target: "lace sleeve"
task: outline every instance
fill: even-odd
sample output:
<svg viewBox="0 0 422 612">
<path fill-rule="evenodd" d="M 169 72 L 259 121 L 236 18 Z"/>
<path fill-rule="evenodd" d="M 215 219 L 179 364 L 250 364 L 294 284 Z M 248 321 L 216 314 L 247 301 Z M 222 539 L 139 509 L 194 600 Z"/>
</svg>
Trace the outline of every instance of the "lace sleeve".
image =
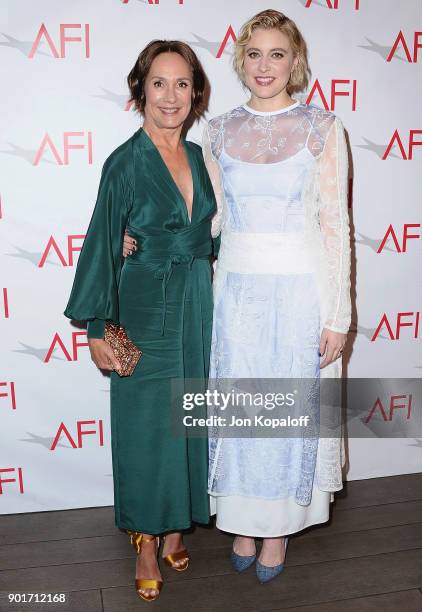
<svg viewBox="0 0 422 612">
<path fill-rule="evenodd" d="M 206 125 L 203 134 L 202 147 L 205 164 L 212 184 L 217 204 L 217 211 L 212 220 L 211 234 L 213 238 L 215 238 L 220 235 L 222 226 L 224 196 L 221 177 L 220 167 L 217 160 L 213 154 L 210 139 L 208 125 Z"/>
<path fill-rule="evenodd" d="M 350 276 L 350 242 L 348 208 L 348 155 L 344 131 L 341 121 L 337 117 L 329 130 L 320 161 L 320 175 L 319 192 L 320 196 L 319 219 L 327 259 L 329 284 L 328 289 L 328 305 L 327 316 L 324 327 L 336 332 L 347 333 L 349 329 L 351 317 Z"/>
</svg>

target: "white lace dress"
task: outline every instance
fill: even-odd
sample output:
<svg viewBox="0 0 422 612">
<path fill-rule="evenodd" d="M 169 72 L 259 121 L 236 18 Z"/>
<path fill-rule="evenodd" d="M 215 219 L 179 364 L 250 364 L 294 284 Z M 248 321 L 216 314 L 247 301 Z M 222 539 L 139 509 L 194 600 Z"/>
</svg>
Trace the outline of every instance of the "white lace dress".
<svg viewBox="0 0 422 612">
<path fill-rule="evenodd" d="M 213 237 L 222 236 L 214 280 L 214 316 L 210 371 L 210 379 L 341 377 L 341 359 L 320 371 L 319 342 L 322 328 L 347 333 L 350 323 L 350 251 L 347 203 L 348 157 L 343 128 L 339 118 L 324 110 L 296 102 L 290 106 L 276 112 L 259 112 L 245 105 L 209 121 L 204 133 L 203 152 L 218 202 L 218 212 L 213 221 Z M 209 484 L 211 511 L 217 514 L 217 526 L 224 531 L 259 537 L 274 537 L 295 532 L 308 526 L 328 520 L 333 492 L 342 489 L 341 467 L 344 463 L 343 435 L 310 440 L 298 438 L 253 439 L 216 437 L 211 429 Z"/>
</svg>

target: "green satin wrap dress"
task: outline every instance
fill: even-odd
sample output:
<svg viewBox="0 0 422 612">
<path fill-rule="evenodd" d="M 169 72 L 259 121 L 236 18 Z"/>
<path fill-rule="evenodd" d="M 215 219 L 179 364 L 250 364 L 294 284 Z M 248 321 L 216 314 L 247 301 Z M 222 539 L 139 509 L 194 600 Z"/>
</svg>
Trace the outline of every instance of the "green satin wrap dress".
<svg viewBox="0 0 422 612">
<path fill-rule="evenodd" d="M 189 528 L 192 522 L 209 523 L 209 506 L 207 490 L 208 448 L 206 438 L 175 435 L 171 394 L 172 380 L 191 378 L 207 381 L 212 325 L 212 297 L 210 257 L 212 253 L 211 220 L 217 209 L 214 194 L 199 145 L 183 140 L 192 174 L 194 192 L 191 221 L 183 197 L 155 145 L 141 127 L 130 139 L 113 151 L 103 166 L 97 201 L 78 262 L 71 295 L 64 314 L 73 320 L 88 320 L 88 337 L 103 337 L 105 321 L 117 322 L 124 326 L 129 337 L 144 353 L 130 377 L 120 377 L 113 371 L 111 375 L 111 435 L 116 525 L 121 528 L 153 534 Z M 137 239 L 138 249 L 132 256 L 122 257 L 123 236 L 126 226 L 130 235 Z"/>
</svg>

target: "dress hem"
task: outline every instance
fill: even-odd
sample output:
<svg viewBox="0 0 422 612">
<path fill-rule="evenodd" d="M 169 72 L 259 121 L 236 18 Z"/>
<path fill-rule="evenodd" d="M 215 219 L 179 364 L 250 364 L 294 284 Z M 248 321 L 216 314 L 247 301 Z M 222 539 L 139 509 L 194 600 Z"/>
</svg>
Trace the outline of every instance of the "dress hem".
<svg viewBox="0 0 422 612">
<path fill-rule="evenodd" d="M 314 521 L 312 523 L 306 524 L 299 529 L 286 533 L 276 533 L 272 535 L 264 534 L 266 535 L 259 534 L 243 533 L 238 531 L 236 532 L 225 529 L 218 524 L 218 520 L 216 523 L 216 527 L 221 531 L 232 534 L 237 535 L 248 537 L 261 538 L 272 538 L 281 537 L 292 534 L 297 533 L 305 529 L 314 525 L 325 523 L 329 520 L 329 515 L 327 518 L 322 520 Z"/>
<path fill-rule="evenodd" d="M 196 524 L 208 525 L 210 523 L 211 515 L 207 521 L 201 520 L 197 520 L 193 519 L 188 525 L 180 526 L 175 526 L 163 528 L 158 530 L 156 529 L 150 529 L 146 528 L 140 529 L 132 527 L 124 526 L 120 524 L 115 523 L 116 527 L 125 531 L 129 530 L 131 531 L 135 531 L 139 533 L 145 533 L 153 535 L 159 535 L 163 533 L 178 531 L 182 531 L 187 530 L 191 528 Z"/>
<path fill-rule="evenodd" d="M 234 497 L 243 497 L 249 499 L 268 501 L 275 501 L 286 500 L 295 495 L 288 495 L 281 497 L 280 496 L 274 497 L 264 497 L 253 495 L 248 495 L 242 492 L 217 493 L 208 489 L 208 495 L 214 498 Z M 328 493 L 333 494 L 343 490 L 343 486 L 338 489 L 330 489 L 330 490 L 318 488 L 321 493 Z M 295 500 L 298 506 L 304 507 L 308 507 L 312 502 L 312 498 L 308 504 L 300 504 Z"/>
</svg>

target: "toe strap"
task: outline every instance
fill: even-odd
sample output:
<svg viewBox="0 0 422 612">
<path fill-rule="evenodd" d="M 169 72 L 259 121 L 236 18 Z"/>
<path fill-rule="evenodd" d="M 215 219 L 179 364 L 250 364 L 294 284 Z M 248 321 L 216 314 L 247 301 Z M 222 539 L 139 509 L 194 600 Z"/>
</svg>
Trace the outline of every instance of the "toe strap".
<svg viewBox="0 0 422 612">
<path fill-rule="evenodd" d="M 154 589 L 159 591 L 161 589 L 163 582 L 159 580 L 149 579 L 136 579 L 135 582 L 136 588 L 137 590 L 141 589 L 145 590 L 146 589 Z"/>
<path fill-rule="evenodd" d="M 183 549 L 183 550 L 173 553 L 169 554 L 164 557 L 165 561 L 173 565 L 176 562 L 182 560 L 187 560 L 189 559 L 189 555 L 187 549 Z"/>
</svg>

